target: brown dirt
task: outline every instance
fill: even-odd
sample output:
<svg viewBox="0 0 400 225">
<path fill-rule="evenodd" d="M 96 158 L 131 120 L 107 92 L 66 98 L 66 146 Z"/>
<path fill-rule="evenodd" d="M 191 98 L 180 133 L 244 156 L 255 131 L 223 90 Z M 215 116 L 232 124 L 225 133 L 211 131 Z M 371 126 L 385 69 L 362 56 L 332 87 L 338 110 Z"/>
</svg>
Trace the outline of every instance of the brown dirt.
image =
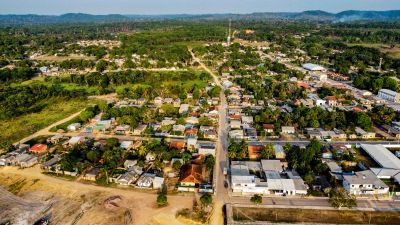
<svg viewBox="0 0 400 225">
<path fill-rule="evenodd" d="M 109 188 L 66 180 L 41 174 L 40 169 L 37 167 L 21 170 L 13 167 L 0 168 L 0 185 L 13 192 L 24 200 L 31 202 L 40 203 L 40 207 L 22 224 L 32 224 L 32 221 L 38 219 L 40 210 L 47 205 L 54 203 L 50 211 L 52 215 L 51 224 L 71 224 L 83 209 L 83 215 L 76 224 L 80 225 L 125 224 L 125 218 L 127 213 L 132 215 L 133 224 L 145 225 L 150 224 L 184 224 L 176 219 L 175 215 L 177 211 L 183 208 L 191 208 L 193 201 L 193 195 L 181 196 L 168 195 L 168 206 L 160 208 L 156 207 L 156 194 L 143 193 L 125 189 Z M 17 209 L 0 215 L 3 218 L 14 221 L 24 213 L 21 209 Z M 8 202 L 0 197 L 0 204 L 10 204 L 11 201 Z M 105 202 L 113 202 L 111 208 L 105 207 Z M 117 196 L 121 199 L 109 201 Z"/>
</svg>

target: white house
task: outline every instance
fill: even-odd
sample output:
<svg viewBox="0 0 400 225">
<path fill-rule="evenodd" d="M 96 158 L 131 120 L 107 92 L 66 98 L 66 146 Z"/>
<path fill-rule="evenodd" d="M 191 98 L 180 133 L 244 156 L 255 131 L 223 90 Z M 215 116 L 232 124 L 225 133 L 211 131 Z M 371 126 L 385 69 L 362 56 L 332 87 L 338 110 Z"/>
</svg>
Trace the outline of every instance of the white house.
<svg viewBox="0 0 400 225">
<path fill-rule="evenodd" d="M 343 175 L 343 186 L 350 194 L 359 195 L 378 195 L 387 194 L 389 190 L 389 188 L 384 182 L 377 178 L 377 177 L 371 170 L 368 170 L 364 171 L 357 172 L 353 175 Z"/>
<path fill-rule="evenodd" d="M 281 130 L 282 128 L 281 134 L 295 134 L 295 128 L 292 126 L 282 126 Z"/>
</svg>

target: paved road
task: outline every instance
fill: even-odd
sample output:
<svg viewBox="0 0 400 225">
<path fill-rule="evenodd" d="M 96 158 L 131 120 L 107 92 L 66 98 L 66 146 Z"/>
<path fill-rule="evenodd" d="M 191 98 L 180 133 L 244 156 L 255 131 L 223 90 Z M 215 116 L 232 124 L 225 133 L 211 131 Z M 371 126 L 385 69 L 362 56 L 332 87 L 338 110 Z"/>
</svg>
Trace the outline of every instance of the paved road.
<svg viewBox="0 0 400 225">
<path fill-rule="evenodd" d="M 213 175 L 214 193 L 215 196 L 214 201 L 214 211 L 211 217 L 210 224 L 223 224 L 223 217 L 222 210 L 223 206 L 229 198 L 227 189 L 224 186 L 225 175 L 223 174 L 223 170 L 227 165 L 228 160 L 226 151 L 228 146 L 228 137 L 227 110 L 227 101 L 224 92 L 225 91 L 217 75 L 212 71 L 198 58 L 194 54 L 190 48 L 189 50 L 193 59 L 199 62 L 200 67 L 201 67 L 211 75 L 213 79 L 215 84 L 221 87 L 220 97 L 219 116 L 218 137 L 216 145 L 217 146 L 216 157 L 216 162 Z"/>
</svg>

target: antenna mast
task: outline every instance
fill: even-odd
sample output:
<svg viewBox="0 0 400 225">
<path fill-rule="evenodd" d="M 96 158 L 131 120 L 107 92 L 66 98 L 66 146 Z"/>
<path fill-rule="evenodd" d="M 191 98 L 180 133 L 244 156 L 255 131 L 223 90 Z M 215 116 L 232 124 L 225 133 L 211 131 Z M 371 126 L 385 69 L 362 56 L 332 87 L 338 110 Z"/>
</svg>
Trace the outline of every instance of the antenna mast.
<svg viewBox="0 0 400 225">
<path fill-rule="evenodd" d="M 231 44 L 231 19 L 229 19 L 229 27 L 227 41 L 228 46 L 232 45 Z"/>
</svg>

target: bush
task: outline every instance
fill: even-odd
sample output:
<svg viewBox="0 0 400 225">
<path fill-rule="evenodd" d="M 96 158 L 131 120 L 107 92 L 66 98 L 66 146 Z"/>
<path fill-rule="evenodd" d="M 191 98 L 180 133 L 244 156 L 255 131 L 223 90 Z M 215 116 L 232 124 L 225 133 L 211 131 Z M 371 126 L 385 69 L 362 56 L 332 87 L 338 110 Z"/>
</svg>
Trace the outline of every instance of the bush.
<svg viewBox="0 0 400 225">
<path fill-rule="evenodd" d="M 159 193 L 159 195 L 157 197 L 157 203 L 158 207 L 162 207 L 168 204 L 167 200 L 167 196 L 165 194 L 161 193 Z"/>
</svg>

